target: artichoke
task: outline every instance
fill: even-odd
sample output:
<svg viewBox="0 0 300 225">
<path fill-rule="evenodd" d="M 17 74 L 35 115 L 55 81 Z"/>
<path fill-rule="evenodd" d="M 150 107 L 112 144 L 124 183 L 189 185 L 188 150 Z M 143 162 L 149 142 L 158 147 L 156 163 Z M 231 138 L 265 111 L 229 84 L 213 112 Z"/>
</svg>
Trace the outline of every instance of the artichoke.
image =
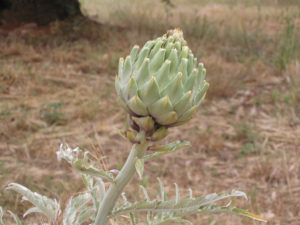
<svg viewBox="0 0 300 225">
<path fill-rule="evenodd" d="M 145 123 L 146 120 L 148 124 L 155 124 L 149 128 L 156 130 L 162 127 L 168 128 L 169 127 L 180 125 L 190 120 L 204 98 L 209 84 L 204 80 L 206 71 L 202 63 L 197 64 L 197 60 L 187 45 L 183 37 L 182 31 L 178 29 L 174 29 L 169 31 L 161 37 L 147 42 L 139 52 L 139 46 L 134 46 L 130 54 L 125 60 L 122 57 L 119 62 L 119 69 L 115 81 L 115 85 L 120 105 L 128 112 L 132 122 L 134 123 L 136 127 L 142 127 L 136 125 Z"/>
</svg>

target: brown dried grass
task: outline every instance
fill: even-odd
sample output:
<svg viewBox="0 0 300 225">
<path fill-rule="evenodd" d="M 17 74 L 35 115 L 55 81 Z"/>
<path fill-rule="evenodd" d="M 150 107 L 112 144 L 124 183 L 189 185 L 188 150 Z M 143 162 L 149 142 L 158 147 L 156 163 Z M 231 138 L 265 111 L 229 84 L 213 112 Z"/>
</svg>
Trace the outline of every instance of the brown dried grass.
<svg viewBox="0 0 300 225">
<path fill-rule="evenodd" d="M 118 58 L 127 54 L 133 42 L 142 43 L 153 36 L 150 32 L 133 27 L 123 28 L 104 25 L 100 26 L 84 21 L 82 26 L 76 26 L 71 22 L 54 23 L 49 31 L 40 33 L 38 27 L 22 36 L 12 34 L 1 37 L 4 41 L 0 43 L 0 100 L 0 205 L 21 215 L 25 210 L 14 193 L 4 191 L 5 186 L 11 182 L 17 182 L 29 187 L 33 190 L 52 197 L 64 199 L 81 191 L 83 187 L 78 176 L 66 163 L 57 162 L 55 153 L 62 142 L 88 150 L 97 158 L 104 157 L 101 165 L 105 169 L 120 168 L 128 153 L 130 144 L 118 136 L 118 130 L 123 128 L 125 115 L 117 105 L 114 89 L 114 76 Z M 300 134 L 299 61 L 295 60 L 282 71 L 277 71 L 262 59 L 237 61 L 231 57 L 235 50 L 208 39 L 199 40 L 196 32 L 195 37 L 189 36 L 197 53 L 206 52 L 201 60 L 206 65 L 211 86 L 206 100 L 193 120 L 184 126 L 172 129 L 166 142 L 178 139 L 191 141 L 193 147 L 146 163 L 146 177 L 144 181 L 153 196 L 158 188 L 156 177 L 161 177 L 169 192 L 174 193 L 173 183 L 177 182 L 183 195 L 190 186 L 198 195 L 237 189 L 246 192 L 250 201 L 236 201 L 237 205 L 263 216 L 273 224 L 299 224 L 300 220 L 300 164 L 299 141 Z M 195 224 L 254 224 L 248 219 L 224 215 L 220 216 L 201 215 L 192 218 Z M 212 19 L 227 18 L 233 11 L 223 6 L 216 5 L 210 8 L 214 13 L 208 14 Z M 256 16 L 249 8 L 245 13 L 235 7 L 236 18 Z M 138 181 L 134 180 L 128 189 L 130 198 L 136 198 L 134 193 L 138 192 Z M 262 12 L 280 12 L 272 7 L 263 9 Z M 271 19 L 265 22 L 278 24 L 276 20 Z M 229 57 L 222 52 L 230 49 Z M 71 31 L 65 31 L 65 27 L 72 27 Z M 84 32 L 90 29 L 90 36 Z M 234 19 L 226 22 L 230 25 Z M 229 39 L 223 41 L 230 43 Z"/>
</svg>

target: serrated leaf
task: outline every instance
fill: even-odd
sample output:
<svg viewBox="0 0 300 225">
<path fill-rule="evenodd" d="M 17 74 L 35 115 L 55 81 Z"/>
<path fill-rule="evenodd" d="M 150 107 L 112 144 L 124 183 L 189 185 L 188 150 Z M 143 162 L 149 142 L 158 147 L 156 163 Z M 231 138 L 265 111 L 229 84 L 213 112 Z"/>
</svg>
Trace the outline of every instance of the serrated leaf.
<svg viewBox="0 0 300 225">
<path fill-rule="evenodd" d="M 30 214 L 33 213 L 44 213 L 37 207 L 33 207 L 29 209 L 24 213 L 23 217 L 25 217 Z"/>
<path fill-rule="evenodd" d="M 145 187 L 141 185 L 140 186 L 140 187 L 143 191 L 145 198 L 147 201 L 150 201 L 150 198 L 148 193 Z"/>
<path fill-rule="evenodd" d="M 164 187 L 162 181 L 158 178 L 157 178 L 159 182 L 160 189 L 161 201 L 166 201 L 167 200 L 167 196 L 166 198 Z"/>
<path fill-rule="evenodd" d="M 199 210 L 199 212 L 219 213 L 231 213 L 237 215 L 239 215 L 251 218 L 252 219 L 263 222 L 267 222 L 267 220 L 257 215 L 251 213 L 245 210 L 237 208 L 230 208 L 226 206 L 222 206 L 210 205 L 212 206 L 201 207 Z"/>
<path fill-rule="evenodd" d="M 67 225 L 74 224 L 76 220 L 77 215 L 81 213 L 83 209 L 91 208 L 86 205 L 91 201 L 91 196 L 89 193 L 85 193 L 83 194 L 82 194 L 70 199 L 64 211 L 63 220 L 63 225 Z"/>
<path fill-rule="evenodd" d="M 3 221 L 3 217 L 4 213 L 2 207 L 0 207 L 0 225 L 5 225 Z"/>
<path fill-rule="evenodd" d="M 140 180 L 142 180 L 142 178 L 144 170 L 144 159 L 141 159 L 137 158 L 135 163 L 135 167 L 138 174 Z"/>
<path fill-rule="evenodd" d="M 10 211 L 8 211 L 15 221 L 16 223 L 16 225 L 22 225 L 22 223 L 18 216 L 12 212 Z"/>
<path fill-rule="evenodd" d="M 179 149 L 187 147 L 191 147 L 191 146 L 190 142 L 186 141 L 180 142 L 181 141 L 177 141 L 172 143 L 164 145 L 159 145 L 151 146 L 149 150 L 156 151 L 155 153 L 144 156 L 143 160 L 144 159 L 147 160 L 161 156 L 169 153 L 174 152 Z"/>
<path fill-rule="evenodd" d="M 108 180 L 106 181 L 114 182 L 114 178 L 113 175 L 102 170 L 96 168 L 92 166 L 87 166 L 82 163 L 82 160 L 76 160 L 73 164 L 73 165 L 75 168 L 77 170 L 82 173 L 89 175 L 93 177 L 97 177 L 102 178 Z"/>
<path fill-rule="evenodd" d="M 103 181 L 101 181 L 103 180 L 98 178 L 97 180 L 99 188 L 99 203 L 101 203 L 105 195 L 105 191 L 106 193 L 105 189 L 105 185 Z"/>
<path fill-rule="evenodd" d="M 245 216 L 255 220 L 263 222 L 267 222 L 267 220 L 257 215 L 251 213 L 245 210 L 237 208 L 233 208 L 232 211 L 235 214 Z"/>
<path fill-rule="evenodd" d="M 97 211 L 90 209 L 92 208 L 86 208 L 82 210 L 78 216 L 76 220 L 75 225 L 80 225 L 84 223 L 88 220 L 94 217 L 95 217 L 95 212 Z"/>
<path fill-rule="evenodd" d="M 41 212 L 48 217 L 51 221 L 55 221 L 57 216 L 60 214 L 60 207 L 56 200 L 53 200 L 34 192 L 33 192 L 27 188 L 19 184 L 14 183 L 10 183 L 6 189 L 15 191 L 22 195 L 30 202 L 35 206 L 40 209 Z"/>
<path fill-rule="evenodd" d="M 175 186 L 175 191 L 176 195 L 175 200 L 175 204 L 177 204 L 180 200 L 180 194 L 178 186 L 175 182 L 174 184 Z"/>
<path fill-rule="evenodd" d="M 209 205 L 211 205 L 220 200 L 233 197 L 245 197 L 245 193 L 238 191 L 232 191 L 230 194 L 228 193 L 217 194 L 215 193 L 193 199 L 187 198 L 180 200 L 176 204 L 176 200 L 171 200 L 163 202 L 159 200 L 147 201 L 138 202 L 130 204 L 128 207 L 120 208 L 113 211 L 112 215 L 114 216 L 122 214 L 125 214 L 133 212 L 139 212 L 143 211 L 148 212 L 148 211 L 155 212 L 173 212 L 178 213 L 182 215 L 194 213 L 202 207 Z"/>
</svg>

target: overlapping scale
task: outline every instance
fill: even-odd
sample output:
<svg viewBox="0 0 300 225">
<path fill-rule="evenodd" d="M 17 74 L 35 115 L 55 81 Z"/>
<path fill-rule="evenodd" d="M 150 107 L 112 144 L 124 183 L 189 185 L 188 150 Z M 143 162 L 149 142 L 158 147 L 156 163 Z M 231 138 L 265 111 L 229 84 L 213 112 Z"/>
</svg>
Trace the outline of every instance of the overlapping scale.
<svg viewBox="0 0 300 225">
<path fill-rule="evenodd" d="M 147 42 L 139 52 L 139 46 L 134 46 L 130 54 L 125 60 L 122 57 L 119 62 L 119 68 L 115 83 L 119 101 L 121 105 L 129 114 L 135 118 L 145 117 L 153 119 L 157 125 L 167 127 L 180 125 L 190 120 L 204 98 L 208 85 L 205 79 L 206 71 L 202 63 L 197 64 L 197 60 L 186 44 L 181 31 L 177 30 L 172 30 L 162 37 Z"/>
</svg>

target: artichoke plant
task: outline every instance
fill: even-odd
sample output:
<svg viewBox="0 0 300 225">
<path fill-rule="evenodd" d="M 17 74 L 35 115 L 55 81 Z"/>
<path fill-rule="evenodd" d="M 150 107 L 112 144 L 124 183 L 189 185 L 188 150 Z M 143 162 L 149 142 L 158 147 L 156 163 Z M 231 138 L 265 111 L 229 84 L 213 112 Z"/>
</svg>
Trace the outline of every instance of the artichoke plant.
<svg viewBox="0 0 300 225">
<path fill-rule="evenodd" d="M 137 118 L 150 117 L 154 122 L 154 128 L 169 127 L 180 125 L 190 120 L 204 98 L 209 84 L 204 80 L 206 71 L 202 63 L 197 64 L 197 60 L 187 45 L 183 37 L 182 31 L 178 29 L 174 29 L 169 31 L 161 37 L 147 42 L 139 52 L 139 46 L 134 46 L 130 54 L 125 59 L 121 58 L 119 62 L 119 70 L 115 81 L 115 85 L 120 105 L 129 113 L 131 120 L 135 126 L 137 121 L 131 118 Z"/>
<path fill-rule="evenodd" d="M 197 60 L 188 47 L 180 30 L 176 29 L 170 31 L 165 35 L 152 41 L 148 41 L 141 50 L 136 45 L 132 50 L 129 56 L 120 60 L 118 74 L 116 78 L 116 88 L 121 105 L 129 114 L 131 129 L 125 131 L 126 138 L 133 143 L 131 150 L 126 161 L 121 170 L 117 171 L 117 175 L 111 171 L 105 171 L 96 166 L 98 162 L 93 162 L 89 156 L 88 152 L 82 152 L 77 148 L 73 149 L 62 145 L 57 154 L 59 159 L 64 159 L 72 165 L 81 175 L 84 183 L 87 188 L 86 192 L 70 199 L 63 210 L 57 201 L 35 193 L 21 185 L 13 183 L 9 185 L 8 189 L 13 190 L 21 194 L 35 206 L 28 210 L 24 215 L 38 212 L 47 216 L 50 222 L 45 225 L 56 224 L 84 224 L 107 225 L 110 219 L 115 218 L 120 215 L 130 215 L 130 224 L 142 224 L 137 222 L 138 218 L 137 213 L 147 212 L 147 220 L 142 223 L 155 225 L 171 223 L 192 223 L 182 217 L 199 212 L 210 212 L 214 213 L 223 212 L 246 216 L 259 221 L 265 221 L 264 219 L 241 209 L 230 207 L 230 204 L 219 206 L 214 203 L 220 200 L 235 197 L 246 197 L 245 193 L 238 191 L 219 194 L 215 193 L 199 197 L 193 197 L 191 190 L 189 197 L 181 198 L 177 184 L 175 184 L 176 192 L 175 199 L 168 200 L 162 183 L 159 179 L 160 191 L 160 198 L 151 200 L 144 186 L 141 186 L 146 200 L 129 203 L 123 191 L 135 174 L 143 181 L 144 162 L 175 151 L 191 145 L 187 142 L 177 141 L 162 145 L 156 145 L 152 143 L 165 137 L 169 127 L 180 125 L 190 120 L 204 98 L 208 85 L 205 80 L 205 70 L 202 63 L 197 64 Z M 16 215 L 9 211 L 18 225 L 22 224 L 20 220 Z M 4 212 L 0 206 L 0 225 L 4 225 L 2 218 Z M 107 190 L 104 181 L 109 182 L 109 187 Z M 124 197 L 123 201 L 118 203 L 120 196 Z"/>
</svg>

